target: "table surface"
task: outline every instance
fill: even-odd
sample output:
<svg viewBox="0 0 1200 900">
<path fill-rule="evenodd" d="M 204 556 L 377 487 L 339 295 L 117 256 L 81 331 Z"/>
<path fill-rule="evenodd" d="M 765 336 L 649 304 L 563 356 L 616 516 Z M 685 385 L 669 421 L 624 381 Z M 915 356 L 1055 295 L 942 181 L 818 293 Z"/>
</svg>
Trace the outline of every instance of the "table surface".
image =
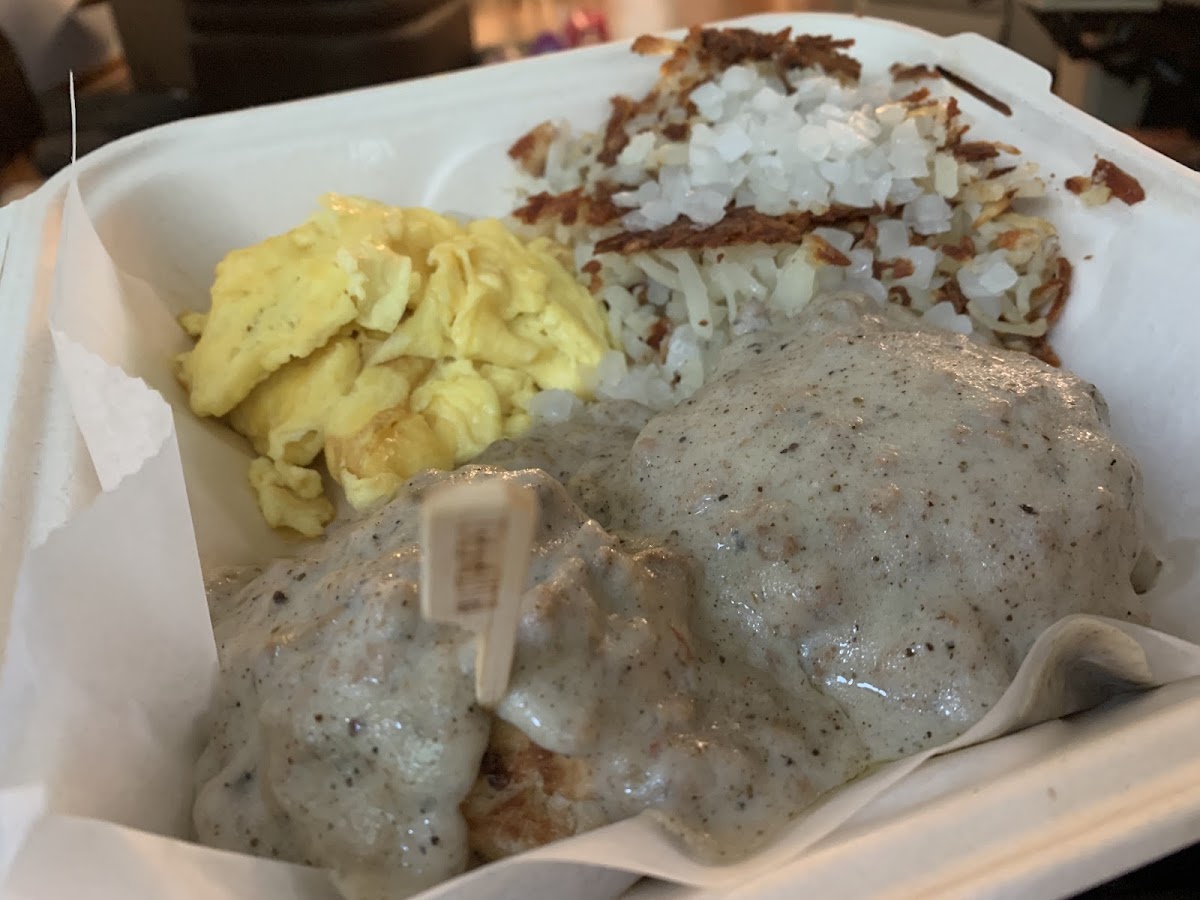
<svg viewBox="0 0 1200 900">
<path fill-rule="evenodd" d="M 1078 900 L 1191 900 L 1200 895 L 1197 876 L 1200 871 L 1200 843 L 1079 895 Z"/>
</svg>

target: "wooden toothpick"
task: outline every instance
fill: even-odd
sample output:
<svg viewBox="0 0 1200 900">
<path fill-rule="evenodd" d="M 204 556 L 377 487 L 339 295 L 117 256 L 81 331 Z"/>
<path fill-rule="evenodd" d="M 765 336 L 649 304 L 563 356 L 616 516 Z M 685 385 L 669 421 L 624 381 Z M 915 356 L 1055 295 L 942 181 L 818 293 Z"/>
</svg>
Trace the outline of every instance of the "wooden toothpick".
<svg viewBox="0 0 1200 900">
<path fill-rule="evenodd" d="M 475 685 L 476 699 L 483 706 L 495 706 L 506 693 L 512 665 L 521 598 L 524 591 L 538 509 L 537 499 L 532 489 L 499 478 L 444 486 L 429 492 L 422 506 L 421 610 L 424 617 L 431 621 L 457 624 L 477 634 Z"/>
</svg>

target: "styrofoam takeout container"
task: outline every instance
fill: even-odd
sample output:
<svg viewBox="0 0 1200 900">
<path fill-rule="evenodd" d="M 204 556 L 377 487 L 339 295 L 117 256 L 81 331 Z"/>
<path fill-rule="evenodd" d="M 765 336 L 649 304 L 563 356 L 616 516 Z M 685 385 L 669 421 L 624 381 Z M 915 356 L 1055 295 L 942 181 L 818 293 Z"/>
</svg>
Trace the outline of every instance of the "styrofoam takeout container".
<svg viewBox="0 0 1200 900">
<path fill-rule="evenodd" d="M 609 95 L 644 90 L 658 61 L 633 59 L 622 46 L 612 45 L 515 64 L 167 126 L 120 141 L 83 159 L 74 170 L 90 214 L 118 266 L 151 282 L 181 309 L 204 304 L 214 264 L 229 250 L 291 227 L 307 215 L 319 194 L 334 190 L 473 215 L 502 214 L 512 207 L 505 149 L 515 137 L 542 119 L 563 116 L 593 128 L 601 122 Z M 956 754 L 954 769 L 937 759 L 866 808 L 797 862 L 737 892 L 739 896 L 899 897 L 954 896 L 1053 897 L 1071 893 L 1200 839 L 1200 684 L 1193 679 Z M 1162 344 L 1161 356 L 1135 380 L 1107 378 L 1103 365 L 1079 371 L 1102 388 L 1112 407 L 1115 431 L 1147 464 L 1147 503 L 1158 531 L 1184 537 L 1168 548 L 1178 585 L 1197 585 L 1196 537 L 1200 535 L 1200 474 L 1187 421 L 1200 417 L 1196 386 L 1200 371 L 1190 336 L 1200 333 L 1200 317 L 1179 299 L 1194 290 L 1194 263 L 1200 256 L 1200 183 L 1196 176 L 1067 106 L 1049 93 L 1049 73 L 975 34 L 947 39 L 879 20 L 823 15 L 772 15 L 743 20 L 758 29 L 792 28 L 856 38 L 855 55 L 877 71 L 894 61 L 941 63 L 1015 107 L 1011 120 L 964 98 L 982 136 L 1014 142 L 1058 179 L 1090 171 L 1094 153 L 1111 159 L 1140 178 L 1149 198 L 1137 210 L 1060 205 L 1048 213 L 1060 226 L 1067 255 L 1079 262 L 1075 292 L 1056 344 L 1069 364 L 1078 349 L 1071 322 L 1110 314 L 1096 305 L 1100 287 L 1145 294 L 1141 313 L 1115 315 L 1086 339 L 1117 355 L 1131 333 Z M 0 597 L 9 598 L 22 552 L 96 496 L 98 484 L 52 363 L 46 316 L 67 174 L 60 175 L 33 196 L 0 212 Z M 1200 611 L 1183 604 L 1156 624 L 1194 640 L 1200 638 Z M 1146 420 L 1142 401 L 1151 390 L 1182 417 Z M 639 896 L 702 896 L 698 892 L 662 885 L 635 887 Z M 0 635 L 8 618 L 6 598 L 0 604 Z"/>
</svg>

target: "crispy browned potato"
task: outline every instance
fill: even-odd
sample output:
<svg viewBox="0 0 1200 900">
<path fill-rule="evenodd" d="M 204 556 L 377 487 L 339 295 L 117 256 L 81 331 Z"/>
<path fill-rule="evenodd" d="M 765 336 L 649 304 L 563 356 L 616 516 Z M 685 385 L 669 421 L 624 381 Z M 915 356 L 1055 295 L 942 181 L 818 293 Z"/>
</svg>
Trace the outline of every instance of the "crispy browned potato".
<svg viewBox="0 0 1200 900">
<path fill-rule="evenodd" d="M 514 726 L 497 719 L 493 725 L 488 748 L 483 758 L 479 777 L 461 807 L 468 824 L 471 851 L 481 859 L 489 861 L 516 854 L 607 824 L 607 820 L 592 788 L 588 766 L 584 761 L 560 755 L 540 747 Z"/>
</svg>

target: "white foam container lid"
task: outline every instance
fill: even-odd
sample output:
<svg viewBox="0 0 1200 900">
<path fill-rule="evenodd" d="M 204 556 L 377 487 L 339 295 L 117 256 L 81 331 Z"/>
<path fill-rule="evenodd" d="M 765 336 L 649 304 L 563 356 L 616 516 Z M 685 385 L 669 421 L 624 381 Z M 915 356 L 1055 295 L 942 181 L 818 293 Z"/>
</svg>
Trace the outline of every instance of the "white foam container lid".
<svg viewBox="0 0 1200 900">
<path fill-rule="evenodd" d="M 118 265 L 148 280 L 181 309 L 204 305 L 214 265 L 229 250 L 286 229 L 306 217 L 319 193 L 334 191 L 476 215 L 503 214 L 512 207 L 505 147 L 541 119 L 565 116 L 584 127 L 598 127 L 611 94 L 646 90 L 658 61 L 633 59 L 622 46 L 611 45 L 526 62 L 160 127 L 118 142 L 83 159 L 75 169 L 86 206 Z M 1062 897 L 1200 839 L 1200 683 L 1192 679 L 956 754 L 953 767 L 936 759 L 865 809 L 793 864 L 735 893 L 747 897 Z M 856 56 L 878 72 L 893 61 L 941 63 L 1014 106 L 1011 120 L 964 98 L 980 135 L 1014 142 L 1058 179 L 1090 171 L 1095 153 L 1112 160 L 1139 178 L 1149 198 L 1137 207 L 1090 210 L 1064 204 L 1052 211 L 1069 257 L 1079 262 L 1075 290 L 1055 343 L 1068 363 L 1119 353 L 1132 332 L 1162 346 L 1136 379 L 1113 379 L 1095 362 L 1077 371 L 1100 387 L 1110 402 L 1115 432 L 1143 460 L 1153 528 L 1176 539 L 1168 549 L 1185 601 L 1196 598 L 1200 497 L 1200 456 L 1190 423 L 1200 418 L 1200 354 L 1195 353 L 1200 314 L 1190 309 L 1200 251 L 1200 178 L 1053 98 L 1048 72 L 974 34 L 945 39 L 892 23 L 852 17 L 796 14 L 753 17 L 743 24 L 854 37 Z M 96 478 L 54 369 L 46 319 L 66 175 L 60 175 L 31 197 L 0 211 L 0 598 L 10 597 L 20 556 L 97 492 Z M 1186 601 L 1154 624 L 1196 641 L 1200 636 L 1200 611 Z M 701 897 L 701 891 L 644 883 L 631 892 L 644 897 Z M 1117 292 L 1145 300 L 1104 310 L 1098 298 Z M 0 635 L 9 611 L 0 605 Z"/>
</svg>

